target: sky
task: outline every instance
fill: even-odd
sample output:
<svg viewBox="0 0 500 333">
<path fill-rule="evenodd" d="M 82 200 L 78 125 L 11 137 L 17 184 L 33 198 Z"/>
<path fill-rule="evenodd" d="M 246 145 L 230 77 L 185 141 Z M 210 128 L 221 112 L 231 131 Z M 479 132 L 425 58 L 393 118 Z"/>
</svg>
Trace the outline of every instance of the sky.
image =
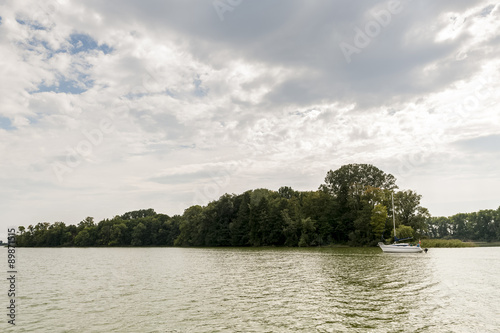
<svg viewBox="0 0 500 333">
<path fill-rule="evenodd" d="M 66 0 L 28 1 L 0 1 L 0 239 L 5 238 L 7 227 L 59 221 L 75 225 L 89 215 L 97 221 L 134 210 L 152 208 L 158 213 L 181 214 L 185 208 L 196 204 L 205 205 L 226 193 L 239 194 L 250 189 L 288 186 L 301 191 L 317 190 L 327 173 L 349 163 L 369 163 L 396 177 L 400 190 L 410 189 L 423 196 L 421 203 L 434 216 L 449 216 L 457 213 L 499 208 L 500 202 L 500 80 L 500 4 L 492 1 L 388 1 L 262 0 L 72 1 Z"/>
</svg>

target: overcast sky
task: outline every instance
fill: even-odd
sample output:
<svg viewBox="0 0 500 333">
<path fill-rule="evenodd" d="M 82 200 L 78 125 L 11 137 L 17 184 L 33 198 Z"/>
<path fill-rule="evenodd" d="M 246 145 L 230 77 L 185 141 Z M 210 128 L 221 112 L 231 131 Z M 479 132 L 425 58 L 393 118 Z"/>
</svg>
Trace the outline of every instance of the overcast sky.
<svg viewBox="0 0 500 333">
<path fill-rule="evenodd" d="M 400 189 L 411 189 L 422 195 L 422 203 L 435 216 L 497 208 L 500 204 L 500 127 L 499 104 L 500 4 L 490 1 L 385 1 L 269 0 L 71 1 L 63 0 L 29 1 L 6 0 L 0 6 L 0 186 L 0 238 L 4 238 L 7 226 L 60 221 L 73 225 L 90 215 L 97 221 L 137 209 L 153 208 L 158 212 L 173 215 L 196 203 L 204 205 L 225 193 L 238 193 L 257 188 L 277 189 L 288 185 L 297 190 L 316 190 L 328 171 L 349 163 L 369 163 L 396 177 Z"/>
</svg>

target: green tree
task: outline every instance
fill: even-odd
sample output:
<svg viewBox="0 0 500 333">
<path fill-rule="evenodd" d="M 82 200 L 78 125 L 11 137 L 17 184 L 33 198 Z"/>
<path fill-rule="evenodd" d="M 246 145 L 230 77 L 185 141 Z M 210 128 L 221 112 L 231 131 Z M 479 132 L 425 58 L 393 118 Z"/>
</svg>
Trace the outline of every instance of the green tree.
<svg viewBox="0 0 500 333">
<path fill-rule="evenodd" d="M 35 225 L 34 231 L 33 233 L 35 246 L 40 247 L 48 246 L 47 245 L 48 228 L 50 225 L 50 223 L 46 222 L 42 223 L 39 223 Z"/>
<path fill-rule="evenodd" d="M 403 224 L 409 226 L 419 234 L 424 234 L 427 228 L 425 221 L 431 216 L 426 208 L 420 206 L 421 195 L 420 195 L 410 190 L 397 192 L 394 196 L 395 206 L 396 215 L 399 222 Z"/>
<path fill-rule="evenodd" d="M 395 185 L 396 179 L 392 174 L 387 174 L 374 166 L 369 164 L 349 164 L 341 167 L 335 171 L 330 170 L 325 177 L 325 184 L 320 185 L 320 190 L 333 196 L 337 202 L 337 209 L 334 216 L 335 221 L 334 226 L 334 232 L 339 240 L 345 241 L 349 238 L 358 240 L 359 238 L 368 239 L 366 233 L 369 226 L 369 219 L 366 206 L 362 201 L 364 196 L 369 188 L 376 188 L 392 190 L 398 187 Z M 363 230 L 359 230 L 357 227 L 361 226 Z"/>
<path fill-rule="evenodd" d="M 300 210 L 300 215 L 304 217 L 309 217 L 315 221 L 317 239 L 315 240 L 318 245 L 328 244 L 332 242 L 332 232 L 334 229 L 335 220 L 334 219 L 334 213 L 336 209 L 336 203 L 333 197 L 322 191 L 311 191 L 307 192 L 302 192 L 300 196 L 301 203 L 301 207 L 297 208 L 298 204 L 296 200 L 293 199 L 289 201 L 290 211 L 295 212 L 294 216 L 298 216 L 297 210 Z"/>
<path fill-rule="evenodd" d="M 264 235 L 263 233 L 266 225 L 269 224 L 269 204 L 267 198 L 263 196 L 256 207 L 251 209 L 251 214 L 249 224 L 250 229 L 249 232 L 249 241 L 250 245 L 255 246 L 260 246 L 264 245 Z"/>
<path fill-rule="evenodd" d="M 119 219 L 115 220 L 114 219 L 111 229 L 111 235 L 108 244 L 108 246 L 120 246 L 127 245 L 126 242 L 127 227 L 125 223 Z"/>
<path fill-rule="evenodd" d="M 305 247 L 313 245 L 317 245 L 315 241 L 316 239 L 315 231 L 316 231 L 315 221 L 308 217 L 309 218 L 302 219 L 301 222 L 301 232 L 300 239 L 298 245 L 300 247 Z"/>
<path fill-rule="evenodd" d="M 66 226 L 64 222 L 55 222 L 48 227 L 46 233 L 46 240 L 44 245 L 46 246 L 55 247 L 65 245 L 71 241 L 71 239 L 67 239 L 66 230 Z"/>
<path fill-rule="evenodd" d="M 203 245 L 208 246 L 229 246 L 231 243 L 231 234 L 229 226 L 232 221 L 236 219 L 237 213 L 234 203 L 234 196 L 227 194 L 225 194 L 216 201 L 210 203 L 204 210 L 203 228 L 204 236 L 204 241 Z"/>
<path fill-rule="evenodd" d="M 459 239 L 463 241 L 470 240 L 471 235 L 471 231 L 469 227 L 469 225 L 468 214 L 463 213 L 459 213 L 454 215 L 449 218 L 449 223 L 451 224 L 453 231 L 453 237 L 457 239 Z"/>
<path fill-rule="evenodd" d="M 179 235 L 175 241 L 174 246 L 202 246 L 204 237 L 202 233 L 201 227 L 204 216 L 204 210 L 200 205 L 195 205 L 190 207 L 185 210 L 183 215 L 179 224 Z"/>
<path fill-rule="evenodd" d="M 131 245 L 134 246 L 139 246 L 144 245 L 145 232 L 147 228 L 146 227 L 142 222 L 139 222 L 133 229 L 132 236 L 132 240 Z"/>
<path fill-rule="evenodd" d="M 180 233 L 180 224 L 183 218 L 179 215 L 175 215 L 170 218 L 164 222 L 163 227 L 165 231 L 166 236 L 166 240 L 165 245 L 170 246 L 174 246 L 175 242 L 175 240 L 179 237 Z"/>
<path fill-rule="evenodd" d="M 76 236 L 74 240 L 74 244 L 77 246 L 81 247 L 85 247 L 92 246 L 91 236 L 90 235 L 89 228 L 84 228 L 86 229 L 81 230 Z"/>
<path fill-rule="evenodd" d="M 396 179 L 392 174 L 387 174 L 373 165 L 367 164 L 349 164 L 341 167 L 335 171 L 329 170 L 325 178 L 325 184 L 321 185 L 320 189 L 329 193 L 334 196 L 339 197 L 343 199 L 349 195 L 356 194 L 360 195 L 365 190 L 367 186 L 392 190 L 396 189 Z"/>
<path fill-rule="evenodd" d="M 122 219 L 127 220 L 131 220 L 143 218 L 151 216 L 152 217 L 156 216 L 157 215 L 153 209 L 151 208 L 147 209 L 143 209 L 126 213 L 121 216 Z"/>
<path fill-rule="evenodd" d="M 235 206 L 237 207 L 237 213 L 236 218 L 229 224 L 229 228 L 231 237 L 231 246 L 249 246 L 249 233 L 250 231 L 249 224 L 251 212 L 251 204 L 250 191 L 248 191 L 237 197 Z"/>
<path fill-rule="evenodd" d="M 93 227 L 95 226 L 94 222 L 94 218 L 92 217 L 86 217 L 85 219 L 81 221 L 78 225 L 78 231 L 82 230 L 87 227 Z"/>
<path fill-rule="evenodd" d="M 277 246 L 283 245 L 285 241 L 285 237 L 283 233 L 283 230 L 285 223 L 283 219 L 282 212 L 284 209 L 288 209 L 289 205 L 289 200 L 280 196 L 276 193 L 272 193 L 269 198 L 268 205 L 268 218 L 267 223 L 262 225 L 262 234 L 263 236 L 262 241 L 262 245 Z"/>
<path fill-rule="evenodd" d="M 112 237 L 112 230 L 113 222 L 110 220 L 106 219 L 102 221 L 100 221 L 97 225 L 97 233 L 98 237 L 97 244 L 101 246 L 108 246 L 111 241 Z"/>
<path fill-rule="evenodd" d="M 500 206 L 495 212 L 495 217 L 496 235 L 496 241 L 499 241 L 500 239 Z"/>
<path fill-rule="evenodd" d="M 285 241 L 284 245 L 292 247 L 298 246 L 300 235 L 301 237 L 301 222 L 296 220 L 296 219 L 289 216 L 288 208 L 282 211 L 283 220 L 284 222 L 283 233 L 285 237 Z"/>
<path fill-rule="evenodd" d="M 410 238 L 414 238 L 415 236 L 415 231 L 409 226 L 403 225 L 399 225 L 396 229 L 396 235 L 399 239 Z M 394 232 L 391 233 L 392 237 L 394 238 Z"/>
<path fill-rule="evenodd" d="M 296 197 L 300 194 L 298 192 L 294 191 L 291 187 L 285 186 L 279 188 L 278 192 L 280 196 L 281 197 L 285 199 L 293 199 L 291 198 Z"/>
<path fill-rule="evenodd" d="M 387 207 L 381 204 L 377 204 L 372 210 L 371 215 L 370 224 L 372 228 L 373 233 L 378 240 L 382 235 L 384 231 L 386 222 L 387 220 Z"/>
</svg>

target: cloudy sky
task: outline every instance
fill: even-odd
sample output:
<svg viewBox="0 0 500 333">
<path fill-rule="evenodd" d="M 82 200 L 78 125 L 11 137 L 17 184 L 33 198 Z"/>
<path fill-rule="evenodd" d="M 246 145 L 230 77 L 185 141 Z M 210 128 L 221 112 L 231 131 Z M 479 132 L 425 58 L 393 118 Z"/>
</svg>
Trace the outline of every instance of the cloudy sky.
<svg viewBox="0 0 500 333">
<path fill-rule="evenodd" d="M 422 204 L 435 216 L 497 208 L 500 204 L 500 127 L 499 104 L 500 4 L 492 1 L 386 1 L 266 0 L 72 1 L 66 0 L 26 1 L 6 0 L 0 4 L 0 157 L 0 236 L 4 237 L 7 226 L 62 221 L 74 225 L 89 215 L 98 220 L 145 207 L 173 216 L 194 204 L 206 204 L 222 195 L 263 187 L 275 190 L 286 185 L 298 190 L 317 190 L 327 171 L 349 163 L 370 163 L 395 176 L 400 189 L 412 189 L 423 196 Z"/>
</svg>

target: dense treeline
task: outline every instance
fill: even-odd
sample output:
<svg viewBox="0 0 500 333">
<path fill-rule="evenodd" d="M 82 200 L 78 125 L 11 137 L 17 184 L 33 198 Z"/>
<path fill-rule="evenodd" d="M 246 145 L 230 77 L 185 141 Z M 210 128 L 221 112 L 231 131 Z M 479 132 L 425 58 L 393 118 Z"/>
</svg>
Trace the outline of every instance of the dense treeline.
<svg viewBox="0 0 500 333">
<path fill-rule="evenodd" d="M 179 233 L 180 216 L 170 217 L 166 215 L 155 213 L 153 209 L 149 209 L 131 212 L 95 223 L 92 217 L 88 217 L 76 225 L 66 225 L 62 222 L 50 223 L 39 223 L 35 226 L 19 227 L 19 234 L 17 238 L 17 245 L 33 247 L 72 246 L 144 246 L 172 246 Z"/>
<path fill-rule="evenodd" d="M 324 184 L 316 191 L 299 192 L 285 186 L 276 191 L 264 189 L 251 190 L 239 195 L 226 194 L 205 206 L 193 206 L 186 209 L 182 215 L 169 216 L 164 214 L 158 214 L 152 209 L 131 212 L 95 223 L 89 216 L 77 225 L 66 225 L 62 222 L 50 223 L 39 223 L 35 226 L 19 227 L 18 246 L 238 246 L 314 246 L 334 244 L 374 245 L 383 237 L 392 238 L 392 214 L 395 214 L 398 237 L 444 237 L 451 236 L 456 238 L 493 240 L 500 238 L 498 223 L 499 211 L 492 211 L 489 222 L 469 217 L 461 221 L 442 218 L 431 218 L 427 210 L 419 205 L 421 196 L 412 191 L 397 191 L 396 178 L 371 165 L 361 164 L 351 164 L 327 173 Z M 392 209 L 391 193 L 394 193 L 394 213 Z M 467 237 L 469 231 L 475 237 Z"/>
<path fill-rule="evenodd" d="M 486 241 L 484 242 L 500 241 L 500 207 L 496 210 L 482 210 L 478 212 L 457 214 L 450 217 L 431 217 L 426 221 L 428 233 L 426 234 L 431 238 L 456 239 L 464 241 Z"/>
</svg>

